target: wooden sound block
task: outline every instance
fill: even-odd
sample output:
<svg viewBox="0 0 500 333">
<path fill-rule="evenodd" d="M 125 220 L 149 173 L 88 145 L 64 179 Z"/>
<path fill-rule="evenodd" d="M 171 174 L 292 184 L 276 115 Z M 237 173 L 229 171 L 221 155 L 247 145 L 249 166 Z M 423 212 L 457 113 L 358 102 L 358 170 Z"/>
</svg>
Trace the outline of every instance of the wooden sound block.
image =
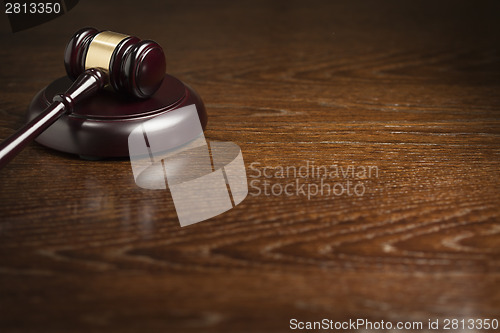
<svg viewBox="0 0 500 333">
<path fill-rule="evenodd" d="M 124 157 L 129 156 L 128 147 L 128 137 L 132 130 L 144 122 L 148 120 L 185 106 L 195 104 L 203 131 L 207 126 L 207 114 L 200 96 L 191 88 L 176 78 L 167 74 L 157 92 L 150 99 L 134 99 L 126 97 L 110 90 L 104 89 L 94 96 L 75 106 L 74 111 L 70 114 L 64 115 L 37 137 L 35 141 L 47 147 L 63 152 L 75 154 L 87 159 L 97 159 L 109 157 Z M 32 119 L 42 112 L 52 101 L 55 94 L 63 92 L 71 85 L 72 81 L 67 76 L 56 80 L 43 89 L 35 96 L 30 105 L 27 114 L 28 121 Z"/>
</svg>

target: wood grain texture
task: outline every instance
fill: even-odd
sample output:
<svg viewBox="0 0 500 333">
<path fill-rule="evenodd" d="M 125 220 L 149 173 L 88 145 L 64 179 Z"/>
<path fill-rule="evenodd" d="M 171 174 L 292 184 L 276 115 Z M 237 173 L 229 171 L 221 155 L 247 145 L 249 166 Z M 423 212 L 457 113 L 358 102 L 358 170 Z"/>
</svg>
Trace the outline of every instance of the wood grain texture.
<svg viewBox="0 0 500 333">
<path fill-rule="evenodd" d="M 26 108 L 37 91 L 64 73 L 63 48 L 73 32 L 87 25 L 156 40 L 167 52 L 167 71 L 195 88 L 203 98 L 209 114 L 207 140 L 235 142 L 241 147 L 249 176 L 255 174 L 250 164 L 276 171 L 281 166 L 302 166 L 308 162 L 318 166 L 377 166 L 378 177 L 328 178 L 329 182 L 361 181 L 367 189 L 363 196 L 252 195 L 231 211 L 201 223 L 181 229 L 169 191 L 147 191 L 136 187 L 128 160 L 85 161 L 32 144 L 0 172 L 0 332 L 136 332 L 289 332 L 289 319 L 307 320 L 365 318 L 373 320 L 427 322 L 428 318 L 500 318 L 500 67 L 498 5 L 495 1 L 468 2 L 328 1 L 161 2 L 145 1 L 84 1 L 59 19 L 21 33 L 10 34 L 4 17 L 1 22 L 0 75 L 0 140 L 22 125 Z M 271 183 L 285 185 L 297 180 L 307 184 L 321 184 L 319 177 L 297 178 L 272 178 Z"/>
</svg>

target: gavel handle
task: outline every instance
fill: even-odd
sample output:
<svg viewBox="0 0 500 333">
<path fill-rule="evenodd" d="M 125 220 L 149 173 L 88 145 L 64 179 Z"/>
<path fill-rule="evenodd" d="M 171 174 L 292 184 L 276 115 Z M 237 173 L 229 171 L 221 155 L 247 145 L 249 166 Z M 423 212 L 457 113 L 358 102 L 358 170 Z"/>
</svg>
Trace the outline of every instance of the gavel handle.
<svg viewBox="0 0 500 333">
<path fill-rule="evenodd" d="M 62 94 L 55 95 L 52 102 L 43 112 L 5 140 L 0 145 L 0 168 L 3 168 L 12 159 L 30 142 L 56 121 L 61 115 L 72 112 L 75 104 L 88 97 L 93 95 L 104 86 L 107 80 L 106 75 L 100 70 L 95 68 L 91 68 L 82 73 L 73 83 L 67 91 Z"/>
</svg>

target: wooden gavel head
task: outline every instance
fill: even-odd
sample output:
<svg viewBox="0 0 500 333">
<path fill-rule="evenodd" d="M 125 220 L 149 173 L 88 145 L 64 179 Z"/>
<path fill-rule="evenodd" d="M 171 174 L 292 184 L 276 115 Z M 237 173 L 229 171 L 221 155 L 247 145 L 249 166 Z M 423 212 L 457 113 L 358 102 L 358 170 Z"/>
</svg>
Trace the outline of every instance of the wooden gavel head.
<svg viewBox="0 0 500 333">
<path fill-rule="evenodd" d="M 108 83 L 115 91 L 140 98 L 147 98 L 154 94 L 161 84 L 165 75 L 166 63 L 163 50 L 156 42 L 149 40 L 140 40 L 139 38 L 108 31 L 99 31 L 93 28 L 84 28 L 74 34 L 66 47 L 64 59 L 66 71 L 69 77 L 74 80 L 88 68 L 97 68 L 107 74 Z"/>
</svg>

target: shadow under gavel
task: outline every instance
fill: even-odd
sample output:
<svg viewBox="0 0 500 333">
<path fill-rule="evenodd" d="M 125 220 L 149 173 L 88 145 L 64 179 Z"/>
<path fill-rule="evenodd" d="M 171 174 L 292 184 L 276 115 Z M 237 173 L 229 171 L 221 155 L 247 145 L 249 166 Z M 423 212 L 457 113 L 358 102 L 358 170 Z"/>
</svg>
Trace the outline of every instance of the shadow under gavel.
<svg viewBox="0 0 500 333">
<path fill-rule="evenodd" d="M 45 110 L 0 144 L 0 169 L 9 162 L 28 144 L 64 114 L 70 114 L 77 103 L 95 94 L 106 85 L 111 86 L 116 92 L 140 99 L 148 98 L 154 94 L 160 86 L 165 75 L 166 65 L 165 57 L 162 49 L 156 42 L 108 31 L 101 31 L 91 28 L 84 28 L 75 33 L 66 47 L 64 61 L 67 74 L 74 81 L 68 90 L 63 93 L 55 95 L 52 102 Z"/>
</svg>

